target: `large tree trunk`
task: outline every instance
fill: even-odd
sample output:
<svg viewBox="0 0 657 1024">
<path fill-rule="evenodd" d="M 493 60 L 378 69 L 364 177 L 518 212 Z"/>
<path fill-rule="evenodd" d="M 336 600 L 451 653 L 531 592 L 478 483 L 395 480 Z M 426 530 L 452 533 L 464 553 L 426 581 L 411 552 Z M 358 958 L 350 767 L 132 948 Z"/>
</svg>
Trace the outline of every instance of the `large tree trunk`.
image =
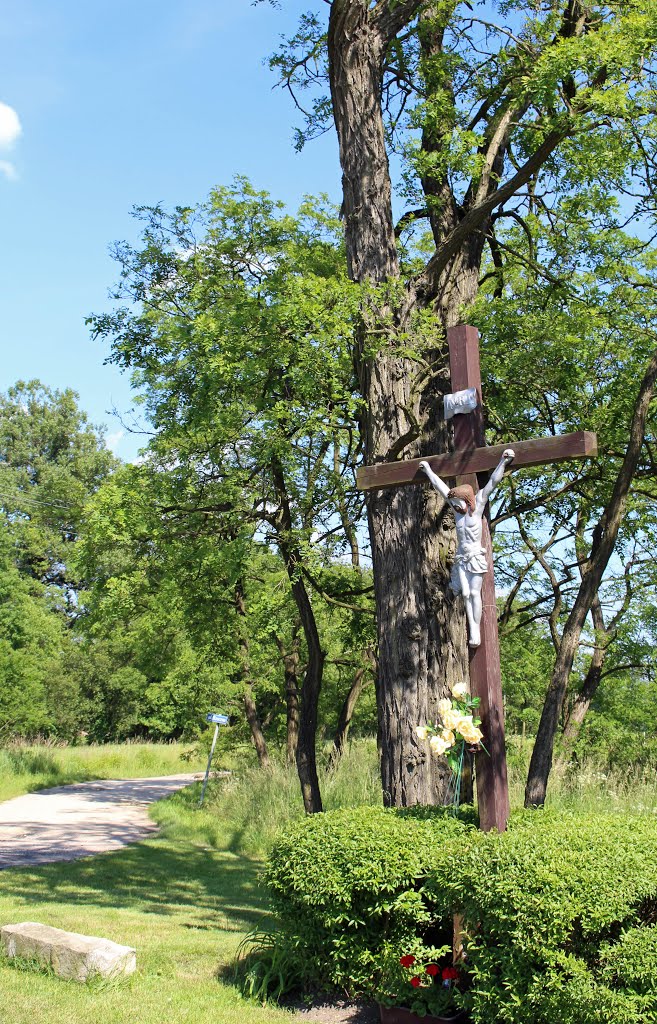
<svg viewBox="0 0 657 1024">
<path fill-rule="evenodd" d="M 373 560 L 379 648 L 378 706 L 384 803 L 394 806 L 444 803 L 449 772 L 443 763 L 438 771 L 414 733 L 417 725 L 437 718 L 437 701 L 448 693 L 453 683 L 467 679 L 468 663 L 463 610 L 447 590 L 454 547 L 453 519 L 440 498 L 429 487 L 369 492 L 368 517 Z M 381 26 L 370 17 L 369 5 L 343 0 L 333 0 L 328 41 L 332 99 L 343 173 L 343 204 L 349 272 L 352 279 L 377 285 L 400 277 L 392 219 L 391 188 L 380 103 L 382 63 L 387 43 Z M 362 426 L 365 460 L 371 463 L 446 451 L 450 436 L 439 409 L 441 390 L 449 390 L 445 374 L 430 387 L 420 385 L 418 364 L 396 352 L 398 337 L 411 328 L 417 300 L 409 291 L 393 302 L 373 293 L 364 312 L 355 362 L 366 407 Z M 439 315 L 434 357 L 445 367 L 447 360 L 442 328 L 458 323 L 460 305 L 475 298 L 484 234 L 475 233 L 464 245 L 442 276 L 437 307 Z M 379 349 L 373 357 L 369 353 L 374 343 Z"/>
<path fill-rule="evenodd" d="M 564 627 L 560 645 L 547 693 L 531 758 L 525 793 L 525 807 L 538 806 L 544 804 L 552 763 L 554 742 L 573 664 L 586 618 L 598 593 L 603 574 L 615 547 L 628 493 L 636 471 L 643 443 L 649 406 L 654 393 L 657 376 L 657 350 L 650 359 L 639 389 L 634 408 L 627 451 L 619 470 L 609 502 L 594 533 L 594 540 L 590 556 L 582 572 L 582 580 L 572 608 Z"/>
</svg>

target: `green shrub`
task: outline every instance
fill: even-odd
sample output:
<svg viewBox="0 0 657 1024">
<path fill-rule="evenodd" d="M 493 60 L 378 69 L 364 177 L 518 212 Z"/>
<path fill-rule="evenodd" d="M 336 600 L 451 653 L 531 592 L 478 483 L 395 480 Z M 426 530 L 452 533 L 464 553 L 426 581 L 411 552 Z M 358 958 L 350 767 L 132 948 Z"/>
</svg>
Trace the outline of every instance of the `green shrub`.
<svg viewBox="0 0 657 1024">
<path fill-rule="evenodd" d="M 601 976 L 606 983 L 616 988 L 629 988 L 642 995 L 657 995 L 657 927 L 656 926 L 632 928 L 622 934 L 618 942 L 603 947 L 601 958 Z"/>
<path fill-rule="evenodd" d="M 273 848 L 265 876 L 279 928 L 278 944 L 303 962 L 306 982 L 321 987 L 337 987 L 351 994 L 372 996 L 378 991 L 385 963 L 407 952 L 424 961 L 435 959 L 451 944 L 452 926 L 449 905 L 427 899 L 423 884 L 429 870 L 439 871 L 456 843 L 475 827 L 473 823 L 450 816 L 444 808 L 397 811 L 374 807 L 357 807 L 312 816 L 289 826 Z"/>
<path fill-rule="evenodd" d="M 362 806 L 313 816 L 290 825 L 274 847 L 266 874 L 278 928 L 275 944 L 277 986 L 288 984 L 281 974 L 295 973 L 306 987 L 339 988 L 353 995 L 385 997 L 401 954 L 413 954 L 421 964 L 444 957 L 451 942 L 453 913 L 462 914 L 466 933 L 465 990 L 462 999 L 476 1024 L 652 1024 L 657 1022 L 657 823 L 652 816 L 535 811 L 515 814 L 505 835 L 479 833 L 465 816 L 454 819 L 443 808 L 396 811 Z M 257 978 L 266 977 L 269 969 L 264 960 Z"/>
<path fill-rule="evenodd" d="M 533 811 L 517 815 L 505 835 L 472 833 L 452 847 L 425 887 L 432 903 L 448 905 L 463 915 L 467 936 L 467 966 L 471 987 L 465 996 L 474 1020 L 530 1024 L 637 1024 L 657 1019 L 657 1006 L 651 978 L 657 977 L 657 945 L 651 924 L 657 905 L 657 822 L 649 816 L 575 814 Z"/>
</svg>

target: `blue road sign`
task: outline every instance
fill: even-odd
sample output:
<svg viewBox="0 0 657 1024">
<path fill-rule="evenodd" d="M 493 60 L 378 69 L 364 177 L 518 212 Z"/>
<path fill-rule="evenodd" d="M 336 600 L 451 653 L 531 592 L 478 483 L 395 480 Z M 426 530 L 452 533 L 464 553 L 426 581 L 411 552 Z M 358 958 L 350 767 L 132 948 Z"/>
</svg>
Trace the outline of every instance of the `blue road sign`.
<svg viewBox="0 0 657 1024">
<path fill-rule="evenodd" d="M 215 713 L 207 713 L 206 716 L 206 720 L 209 722 L 220 725 L 229 725 L 229 716 L 227 715 Z"/>
</svg>

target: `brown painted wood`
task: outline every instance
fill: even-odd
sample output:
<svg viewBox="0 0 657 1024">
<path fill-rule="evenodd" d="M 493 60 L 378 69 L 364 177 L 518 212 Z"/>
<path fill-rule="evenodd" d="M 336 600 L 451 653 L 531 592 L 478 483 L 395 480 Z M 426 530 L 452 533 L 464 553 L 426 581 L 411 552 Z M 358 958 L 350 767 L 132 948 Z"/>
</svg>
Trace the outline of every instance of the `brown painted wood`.
<svg viewBox="0 0 657 1024">
<path fill-rule="evenodd" d="M 484 831 L 505 831 L 510 811 L 508 787 L 497 612 L 495 596 L 494 570 L 489 511 L 487 506 L 482 524 L 482 545 L 486 552 L 488 571 L 483 577 L 482 593 L 481 645 L 476 648 L 469 648 L 470 692 L 480 699 L 479 712 L 486 751 L 480 751 L 475 757 L 475 772 L 480 828 Z M 473 413 L 454 416 L 454 446 L 457 451 L 473 450 L 487 454 L 495 449 L 486 449 L 482 402 L 478 331 L 471 326 L 461 325 L 447 331 L 452 391 L 476 387 L 479 403 Z M 456 475 L 457 485 L 470 484 L 475 491 L 486 482 L 489 473 L 497 464 L 505 446 L 501 446 L 490 465 L 479 467 L 468 466 L 468 473 Z M 519 464 L 524 454 L 517 452 Z M 476 471 L 482 475 L 477 480 Z"/>
<path fill-rule="evenodd" d="M 489 569 L 483 578 L 482 595 L 481 643 L 479 647 L 469 648 L 470 686 L 472 694 L 480 698 L 479 714 L 486 750 L 476 753 L 475 770 L 480 827 L 484 831 L 496 830 L 501 832 L 505 830 L 510 812 L 505 742 L 504 716 L 497 612 L 491 541 L 487 518 L 483 519 L 482 544 L 486 551 Z"/>
<path fill-rule="evenodd" d="M 467 451 L 485 446 L 485 440 L 480 369 L 479 336 L 477 329 L 468 325 L 460 325 L 448 330 L 448 338 L 451 388 L 453 393 L 472 387 L 476 388 L 478 400 L 478 407 L 470 414 L 457 414 L 452 420 L 454 431 L 454 448 L 456 452 Z M 482 470 L 467 468 L 466 473 L 479 472 Z M 438 475 L 443 475 L 437 470 Z"/>
<path fill-rule="evenodd" d="M 489 472 L 497 465 L 505 448 L 512 447 L 516 454 L 510 469 L 556 463 L 573 459 L 593 457 L 597 454 L 597 435 L 586 430 L 568 434 L 457 451 L 451 454 L 431 456 L 426 459 L 437 474 L 445 479 L 451 479 L 465 475 Z M 419 467 L 421 458 L 390 463 L 384 463 L 359 468 L 357 475 L 357 487 L 362 490 L 381 489 L 426 483 L 426 477 Z M 455 416 L 455 428 L 462 430 L 461 422 L 476 414 L 471 414 Z"/>
</svg>

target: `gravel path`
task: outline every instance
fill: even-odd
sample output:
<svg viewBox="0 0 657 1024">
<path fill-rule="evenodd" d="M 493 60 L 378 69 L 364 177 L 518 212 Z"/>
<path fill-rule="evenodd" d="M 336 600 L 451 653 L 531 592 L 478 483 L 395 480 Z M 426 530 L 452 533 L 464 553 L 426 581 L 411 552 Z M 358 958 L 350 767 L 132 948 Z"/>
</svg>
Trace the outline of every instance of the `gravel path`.
<svg viewBox="0 0 657 1024">
<path fill-rule="evenodd" d="M 154 778 L 125 780 L 103 780 L 48 789 L 18 797 L 0 804 L 0 869 L 76 859 L 121 848 L 157 831 L 158 827 L 147 815 L 148 805 L 195 781 L 199 776 L 191 773 Z"/>
</svg>

